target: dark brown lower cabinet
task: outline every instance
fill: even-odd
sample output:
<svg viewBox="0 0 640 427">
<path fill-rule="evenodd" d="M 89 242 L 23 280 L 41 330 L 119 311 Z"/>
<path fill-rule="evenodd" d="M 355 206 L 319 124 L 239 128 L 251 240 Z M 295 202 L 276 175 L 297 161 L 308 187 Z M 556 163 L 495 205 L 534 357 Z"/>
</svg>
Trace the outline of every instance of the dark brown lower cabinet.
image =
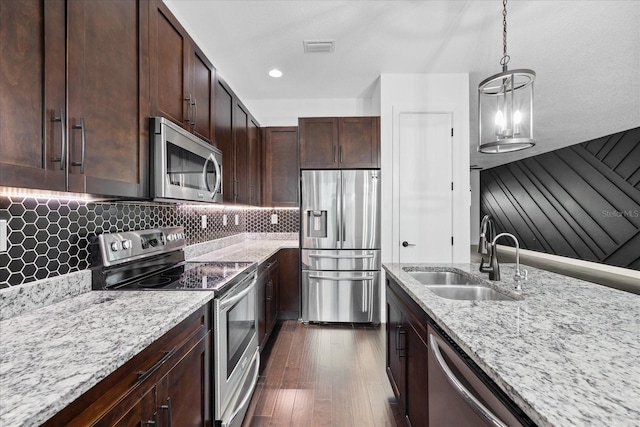
<svg viewBox="0 0 640 427">
<path fill-rule="evenodd" d="M 299 248 L 286 248 L 279 251 L 279 264 L 278 319 L 300 319 L 300 307 L 299 274 L 300 269 L 299 262 Z"/>
<path fill-rule="evenodd" d="M 49 420 L 43 426 L 172 426 L 199 426 L 212 425 L 210 380 L 211 340 L 211 312 L 208 304 L 187 318 Z"/>
<path fill-rule="evenodd" d="M 428 426 L 427 382 L 427 358 L 429 349 L 426 342 L 427 315 L 420 308 L 416 309 L 405 294 L 405 298 L 394 291 L 391 284 L 398 286 L 388 279 L 387 292 L 387 373 L 398 402 L 400 410 L 409 426 L 417 427 L 422 426 Z"/>
<path fill-rule="evenodd" d="M 278 267 L 278 254 L 275 254 L 258 266 L 257 293 L 257 299 L 258 313 L 257 317 L 258 323 L 258 338 L 260 349 L 264 347 L 275 325 L 277 318 Z"/>
</svg>

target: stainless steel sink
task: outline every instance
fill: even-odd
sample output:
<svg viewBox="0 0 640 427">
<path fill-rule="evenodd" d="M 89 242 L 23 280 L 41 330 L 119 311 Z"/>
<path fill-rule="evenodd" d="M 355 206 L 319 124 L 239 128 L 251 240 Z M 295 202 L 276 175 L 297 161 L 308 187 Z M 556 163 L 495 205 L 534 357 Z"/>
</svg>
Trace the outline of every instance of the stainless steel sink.
<svg viewBox="0 0 640 427">
<path fill-rule="evenodd" d="M 490 300 L 513 301 L 514 299 L 491 288 L 483 286 L 473 285 L 428 285 L 427 288 L 438 296 L 449 299 L 460 300 Z"/>
<path fill-rule="evenodd" d="M 455 272 L 445 271 L 408 271 L 407 273 L 416 279 L 420 283 L 428 285 L 450 285 L 479 284 L 478 281 L 461 274 Z"/>
<path fill-rule="evenodd" d="M 492 288 L 483 284 L 482 281 L 472 278 L 460 273 L 449 271 L 405 271 L 439 297 L 457 300 L 492 300 L 513 301 L 515 299 Z"/>
</svg>

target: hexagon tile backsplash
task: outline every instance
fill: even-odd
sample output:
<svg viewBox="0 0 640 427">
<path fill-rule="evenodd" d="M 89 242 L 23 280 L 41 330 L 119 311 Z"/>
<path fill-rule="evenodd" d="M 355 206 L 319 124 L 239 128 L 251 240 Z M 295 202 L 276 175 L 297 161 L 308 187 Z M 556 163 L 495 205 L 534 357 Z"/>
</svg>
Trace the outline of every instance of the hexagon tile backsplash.
<svg viewBox="0 0 640 427">
<path fill-rule="evenodd" d="M 0 253 L 0 288 L 16 285 L 85 269 L 89 267 L 88 237 L 106 232 L 114 232 L 184 225 L 188 245 L 247 232 L 299 232 L 299 215 L 297 209 L 260 209 L 231 206 L 184 205 L 126 202 L 90 202 L 75 200 L 49 199 L 38 199 L 27 197 L 10 197 L 0 196 L 0 220 L 7 219 L 8 251 Z M 201 215 L 207 215 L 207 228 L 201 228 Z M 272 213 L 278 213 L 278 224 L 271 224 Z M 227 215 L 227 226 L 223 225 L 223 215 Z M 237 214 L 239 224 L 234 223 Z"/>
</svg>

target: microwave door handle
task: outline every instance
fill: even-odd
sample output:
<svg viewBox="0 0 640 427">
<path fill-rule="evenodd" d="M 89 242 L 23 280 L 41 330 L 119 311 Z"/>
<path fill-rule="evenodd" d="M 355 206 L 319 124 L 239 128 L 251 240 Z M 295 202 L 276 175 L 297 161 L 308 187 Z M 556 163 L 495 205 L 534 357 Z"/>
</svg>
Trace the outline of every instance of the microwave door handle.
<svg viewBox="0 0 640 427">
<path fill-rule="evenodd" d="M 203 167 L 202 173 L 202 177 L 206 190 L 211 193 L 211 190 L 208 183 L 207 174 L 208 164 L 212 159 L 214 154 L 210 154 L 208 158 L 205 161 Z"/>
<path fill-rule="evenodd" d="M 213 162 L 214 166 L 216 170 L 216 183 L 214 189 L 212 198 L 216 196 L 214 195 L 219 192 L 222 193 L 221 189 L 222 181 L 222 168 L 221 166 L 215 158 L 216 157 L 212 154 L 211 153 L 210 157 Z"/>
<path fill-rule="evenodd" d="M 206 190 L 211 194 L 211 198 L 214 198 L 219 188 L 221 180 L 221 172 L 220 167 L 213 154 L 210 154 L 208 158 L 205 161 L 203 168 L 202 176 Z M 207 168 L 210 161 L 212 162 L 215 168 L 216 172 L 216 182 L 213 190 L 209 187 L 207 176 Z"/>
</svg>

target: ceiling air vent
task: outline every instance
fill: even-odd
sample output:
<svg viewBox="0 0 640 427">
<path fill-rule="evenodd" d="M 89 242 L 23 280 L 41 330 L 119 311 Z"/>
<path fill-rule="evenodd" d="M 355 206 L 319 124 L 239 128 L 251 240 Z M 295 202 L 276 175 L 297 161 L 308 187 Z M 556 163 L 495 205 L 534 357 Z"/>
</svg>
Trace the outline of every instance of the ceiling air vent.
<svg viewBox="0 0 640 427">
<path fill-rule="evenodd" d="M 304 49 L 304 53 L 331 53 L 335 51 L 335 40 L 304 40 L 303 43 Z"/>
</svg>

